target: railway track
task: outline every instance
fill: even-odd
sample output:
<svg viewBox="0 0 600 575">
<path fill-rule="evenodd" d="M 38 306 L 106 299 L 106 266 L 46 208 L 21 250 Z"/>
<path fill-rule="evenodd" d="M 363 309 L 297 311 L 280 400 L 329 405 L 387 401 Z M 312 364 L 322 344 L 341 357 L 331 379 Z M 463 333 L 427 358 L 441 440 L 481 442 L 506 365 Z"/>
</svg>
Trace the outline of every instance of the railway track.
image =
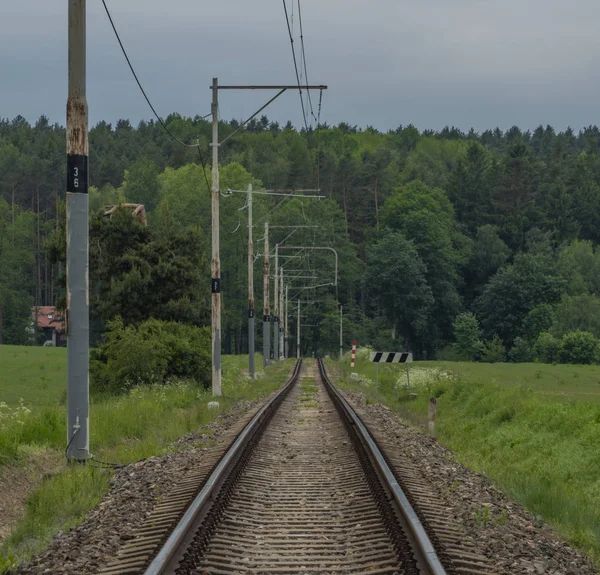
<svg viewBox="0 0 600 575">
<path fill-rule="evenodd" d="M 494 572 L 483 558 L 470 548 L 459 527 L 451 523 L 426 483 L 380 450 L 359 417 L 329 381 L 321 361 L 302 366 L 299 362 L 286 386 L 259 411 L 210 473 L 205 468 L 190 476 L 145 520 L 138 533 L 100 573 L 104 575 L 164 574 L 191 575 L 325 574 L 382 575 L 471 575 Z"/>
</svg>

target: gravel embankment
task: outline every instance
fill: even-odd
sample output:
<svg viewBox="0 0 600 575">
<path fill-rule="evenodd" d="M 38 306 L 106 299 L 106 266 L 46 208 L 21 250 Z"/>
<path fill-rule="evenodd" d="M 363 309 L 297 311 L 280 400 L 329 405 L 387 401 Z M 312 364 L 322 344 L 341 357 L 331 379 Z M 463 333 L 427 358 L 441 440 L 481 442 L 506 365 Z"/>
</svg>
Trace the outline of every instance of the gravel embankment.
<svg viewBox="0 0 600 575">
<path fill-rule="evenodd" d="M 420 473 L 425 481 L 433 485 L 455 519 L 472 539 L 478 552 L 490 559 L 498 573 L 505 575 L 595 575 L 597 571 L 589 560 L 581 553 L 560 539 L 551 527 L 538 521 L 527 511 L 497 488 L 489 478 L 476 473 L 457 462 L 452 452 L 419 430 L 405 424 L 398 415 L 382 404 L 372 403 L 367 404 L 363 395 L 355 392 L 344 392 L 347 398 L 367 425 L 377 440 L 387 445 L 393 443 L 395 454 Z"/>
</svg>

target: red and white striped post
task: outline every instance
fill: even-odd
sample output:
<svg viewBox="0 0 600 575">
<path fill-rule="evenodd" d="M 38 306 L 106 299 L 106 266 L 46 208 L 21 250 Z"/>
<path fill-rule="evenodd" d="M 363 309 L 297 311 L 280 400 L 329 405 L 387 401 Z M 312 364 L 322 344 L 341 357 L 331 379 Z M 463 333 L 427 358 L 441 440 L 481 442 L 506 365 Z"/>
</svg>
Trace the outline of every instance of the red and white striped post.
<svg viewBox="0 0 600 575">
<path fill-rule="evenodd" d="M 352 345 L 351 362 L 351 367 L 353 370 L 355 366 L 356 350 L 356 341 L 353 341 Z"/>
</svg>

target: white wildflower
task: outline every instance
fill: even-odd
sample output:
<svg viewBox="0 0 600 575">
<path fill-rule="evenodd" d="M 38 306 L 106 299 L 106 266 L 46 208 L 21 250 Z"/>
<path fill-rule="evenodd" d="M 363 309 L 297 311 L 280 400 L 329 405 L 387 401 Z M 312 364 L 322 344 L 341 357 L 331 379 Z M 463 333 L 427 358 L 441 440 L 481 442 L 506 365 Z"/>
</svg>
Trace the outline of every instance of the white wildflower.
<svg viewBox="0 0 600 575">
<path fill-rule="evenodd" d="M 422 389 L 428 389 L 433 385 L 442 381 L 450 381 L 454 378 L 452 372 L 435 367 L 410 367 L 410 383 L 411 389 L 417 390 Z M 398 389 L 407 388 L 407 379 L 405 367 L 398 369 L 398 375 L 395 384 Z"/>
</svg>

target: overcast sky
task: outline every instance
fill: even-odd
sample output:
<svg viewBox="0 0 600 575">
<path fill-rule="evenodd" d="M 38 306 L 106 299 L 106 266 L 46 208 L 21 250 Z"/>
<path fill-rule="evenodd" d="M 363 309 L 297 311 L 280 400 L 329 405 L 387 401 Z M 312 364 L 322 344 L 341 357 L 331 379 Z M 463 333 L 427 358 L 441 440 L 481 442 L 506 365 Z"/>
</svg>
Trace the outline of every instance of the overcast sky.
<svg viewBox="0 0 600 575">
<path fill-rule="evenodd" d="M 600 123 L 600 1 L 588 0 L 301 0 L 309 81 L 330 86 L 323 96 L 322 119 L 332 125 L 343 121 L 384 130 L 411 123 L 422 129 L 455 125 L 463 129 L 508 128 L 514 124 L 526 129 L 549 123 L 559 130 Z M 210 110 L 209 84 L 215 75 L 221 83 L 295 83 L 295 75 L 281 0 L 106 0 L 136 70 L 159 114 L 206 115 Z M 42 114 L 63 125 L 67 92 L 67 0 L 0 0 L 0 117 L 24 116 L 32 122 Z M 126 117 L 134 123 L 152 116 L 127 67 L 99 0 L 88 0 L 88 98 L 91 124 Z M 221 93 L 221 118 L 246 117 L 267 100 L 268 93 Z M 289 92 L 268 110 L 268 118 L 301 124 L 299 95 Z M 295 12 L 294 29 L 299 49 L 298 18 Z"/>
</svg>

